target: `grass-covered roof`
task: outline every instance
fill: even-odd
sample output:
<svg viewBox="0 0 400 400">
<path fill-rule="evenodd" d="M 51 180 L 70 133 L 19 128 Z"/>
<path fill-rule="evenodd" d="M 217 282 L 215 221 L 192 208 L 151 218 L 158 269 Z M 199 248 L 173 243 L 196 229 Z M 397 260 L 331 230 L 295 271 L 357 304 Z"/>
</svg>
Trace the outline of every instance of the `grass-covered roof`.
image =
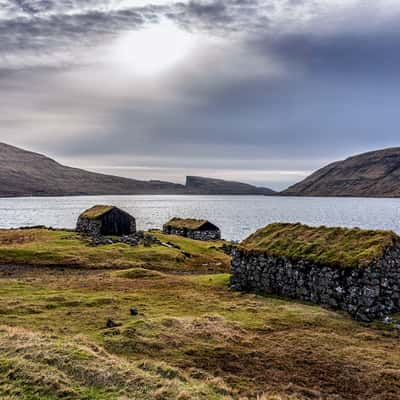
<svg viewBox="0 0 400 400">
<path fill-rule="evenodd" d="M 369 265 L 384 255 L 385 250 L 393 246 L 399 238 L 395 233 L 390 231 L 353 229 L 344 228 L 311 227 L 300 224 L 276 223 L 267 226 L 257 231 L 241 243 L 241 248 L 247 251 L 261 252 L 272 256 L 285 257 L 294 260 L 305 260 L 318 265 L 326 265 L 344 268 L 351 267 L 363 267 Z"/>
<path fill-rule="evenodd" d="M 176 228 L 184 228 L 188 229 L 193 230 L 201 229 L 204 225 L 209 224 L 213 226 L 215 226 L 206 220 L 194 219 L 190 219 L 176 218 L 177 217 L 173 218 L 164 225 Z"/>
<path fill-rule="evenodd" d="M 104 215 L 111 211 L 114 207 L 115 206 L 105 205 L 95 205 L 95 206 L 83 212 L 81 215 L 82 218 L 95 219 L 101 218 Z"/>
</svg>

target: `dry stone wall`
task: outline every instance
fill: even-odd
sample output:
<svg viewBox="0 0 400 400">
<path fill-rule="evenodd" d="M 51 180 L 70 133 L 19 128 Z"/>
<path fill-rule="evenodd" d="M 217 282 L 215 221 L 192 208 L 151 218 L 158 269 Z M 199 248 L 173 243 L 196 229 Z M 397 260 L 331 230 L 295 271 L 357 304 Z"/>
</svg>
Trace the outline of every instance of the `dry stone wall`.
<svg viewBox="0 0 400 400">
<path fill-rule="evenodd" d="M 391 313 L 400 312 L 400 246 L 396 245 L 386 251 L 383 257 L 367 267 L 353 268 L 344 268 L 316 265 L 306 261 L 295 261 L 282 257 L 270 256 L 256 252 L 249 252 L 239 247 L 232 250 L 231 287 L 237 290 L 269 293 L 311 302 L 332 308 L 344 310 L 350 314 L 353 318 L 367 322 L 376 319 L 380 319 Z"/>
<path fill-rule="evenodd" d="M 209 241 L 221 239 L 221 234 L 219 230 L 208 230 L 204 231 L 200 230 L 193 230 L 182 228 L 177 228 L 168 226 L 163 228 L 163 233 L 168 234 L 177 235 L 197 240 Z"/>
<path fill-rule="evenodd" d="M 76 230 L 79 232 L 82 232 L 92 236 L 98 236 L 101 234 L 102 222 L 101 220 L 97 220 L 93 219 L 79 217 L 77 224 Z"/>
</svg>

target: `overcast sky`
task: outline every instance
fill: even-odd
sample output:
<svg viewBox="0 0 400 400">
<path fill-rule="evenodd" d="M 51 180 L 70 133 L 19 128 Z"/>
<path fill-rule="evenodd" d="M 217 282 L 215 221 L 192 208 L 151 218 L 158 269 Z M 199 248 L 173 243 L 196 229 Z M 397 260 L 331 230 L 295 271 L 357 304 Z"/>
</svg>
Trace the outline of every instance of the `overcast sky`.
<svg viewBox="0 0 400 400">
<path fill-rule="evenodd" d="M 329 162 L 369 150 L 400 145 L 400 0 L 222 0 L 197 1 L 115 0 L 0 0 L 0 140 L 49 155 L 66 164 L 142 179 L 162 179 L 181 182 L 187 174 L 227 178 L 279 188 L 283 188 Z"/>
</svg>

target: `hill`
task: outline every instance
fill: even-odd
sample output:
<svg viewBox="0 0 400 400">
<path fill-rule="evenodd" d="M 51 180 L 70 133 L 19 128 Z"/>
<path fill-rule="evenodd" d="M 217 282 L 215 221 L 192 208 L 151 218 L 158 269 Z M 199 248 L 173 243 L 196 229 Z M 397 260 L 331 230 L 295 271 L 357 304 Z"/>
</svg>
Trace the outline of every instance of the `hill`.
<svg viewBox="0 0 400 400">
<path fill-rule="evenodd" d="M 138 194 L 175 193 L 185 190 L 183 186 L 165 182 L 147 182 L 119 177 L 95 173 L 76 168 L 66 167 L 43 155 L 20 149 L 0 142 L 0 196 L 54 196 L 75 195 Z"/>
<path fill-rule="evenodd" d="M 193 187 L 188 188 L 183 185 L 160 181 L 144 181 L 91 172 L 76 168 L 67 167 L 43 155 L 24 150 L 4 143 L 0 143 L 0 197 L 33 196 L 57 196 L 80 195 L 124 195 L 143 194 L 264 194 L 264 190 L 255 188 L 252 192 L 248 189 L 253 186 L 236 183 L 238 188 L 235 193 L 231 193 L 222 189 L 222 181 L 220 181 L 221 191 L 216 190 L 213 184 L 209 191 L 205 185 L 197 189 Z M 228 186 L 232 186 L 231 181 Z"/>
<path fill-rule="evenodd" d="M 188 191 L 201 194 L 216 194 L 239 195 L 252 195 L 250 194 L 259 195 L 261 194 L 266 195 L 273 195 L 277 193 L 272 190 L 267 188 L 258 187 L 251 185 L 232 181 L 228 181 L 220 179 L 202 177 L 188 176 L 186 179 L 186 187 Z"/>
<path fill-rule="evenodd" d="M 345 160 L 332 163 L 315 172 L 304 180 L 288 188 L 281 194 L 295 196 L 338 196 L 361 197 L 400 197 L 400 148 L 390 148 L 382 150 L 374 151 L 351 157 Z"/>
</svg>

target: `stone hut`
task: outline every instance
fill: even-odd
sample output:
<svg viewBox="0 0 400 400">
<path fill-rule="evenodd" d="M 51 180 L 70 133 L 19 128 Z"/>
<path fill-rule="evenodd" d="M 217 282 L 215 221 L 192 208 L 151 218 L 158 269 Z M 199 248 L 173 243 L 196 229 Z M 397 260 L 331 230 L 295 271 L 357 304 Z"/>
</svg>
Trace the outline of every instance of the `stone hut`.
<svg viewBox="0 0 400 400">
<path fill-rule="evenodd" d="M 136 232 L 136 223 L 135 218 L 126 212 L 114 206 L 104 205 L 97 205 L 85 211 L 79 216 L 76 229 L 77 231 L 95 236 L 106 235 L 120 236 L 132 234 Z"/>
<path fill-rule="evenodd" d="M 163 226 L 163 234 L 170 234 L 182 236 L 197 240 L 201 240 L 205 241 L 210 240 L 217 240 L 221 239 L 221 234 L 220 230 L 217 226 L 206 220 L 188 219 L 174 218 L 169 221 Z"/>
<path fill-rule="evenodd" d="M 272 224 L 258 231 L 245 240 L 233 250 L 231 287 L 238 290 L 269 293 L 307 301 L 348 312 L 353 318 L 367 322 L 400 311 L 400 237 L 392 232 L 342 228 L 310 227 L 299 224 Z"/>
</svg>

